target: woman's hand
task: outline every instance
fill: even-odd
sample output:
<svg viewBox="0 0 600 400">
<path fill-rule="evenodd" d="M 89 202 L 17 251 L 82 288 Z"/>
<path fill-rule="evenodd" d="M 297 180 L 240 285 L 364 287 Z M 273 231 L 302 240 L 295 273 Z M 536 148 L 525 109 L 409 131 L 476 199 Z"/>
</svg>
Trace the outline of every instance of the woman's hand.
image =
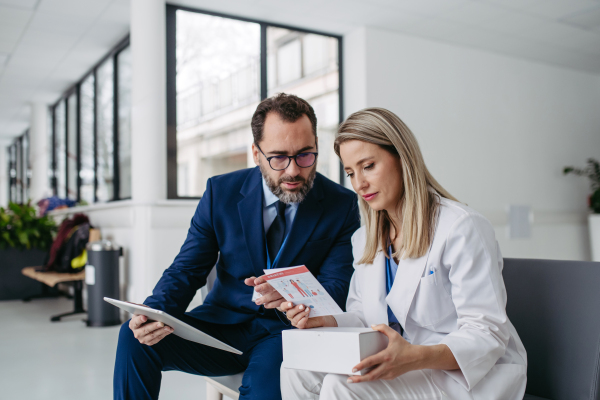
<svg viewBox="0 0 600 400">
<path fill-rule="evenodd" d="M 290 302 L 283 302 L 280 306 L 281 309 L 286 315 L 294 327 L 301 329 L 321 327 L 337 327 L 337 322 L 333 316 L 309 317 L 310 312 L 310 308 L 303 305 L 294 306 L 294 304 Z"/>
<path fill-rule="evenodd" d="M 353 373 L 368 368 L 375 367 L 366 374 L 361 376 L 352 376 L 348 378 L 348 383 L 356 383 L 384 379 L 388 380 L 393 379 L 405 373 L 415 369 L 416 362 L 418 362 L 419 356 L 416 348 L 421 346 L 414 346 L 407 341 L 397 332 L 385 324 L 373 325 L 372 329 L 381 332 L 387 336 L 389 340 L 388 347 L 384 350 L 363 360 L 353 368 Z"/>
<path fill-rule="evenodd" d="M 389 340 L 388 347 L 384 350 L 372 356 L 368 357 L 354 367 L 353 372 L 373 367 L 373 369 L 366 374 L 361 376 L 352 376 L 348 378 L 348 383 L 356 383 L 381 379 L 390 380 L 395 378 L 412 370 L 427 369 L 452 370 L 459 369 L 459 365 L 449 347 L 445 344 L 431 345 L 427 346 L 411 344 L 407 341 L 397 332 L 384 323 L 379 325 L 372 325 L 372 329 L 379 331 L 386 335 Z"/>
</svg>

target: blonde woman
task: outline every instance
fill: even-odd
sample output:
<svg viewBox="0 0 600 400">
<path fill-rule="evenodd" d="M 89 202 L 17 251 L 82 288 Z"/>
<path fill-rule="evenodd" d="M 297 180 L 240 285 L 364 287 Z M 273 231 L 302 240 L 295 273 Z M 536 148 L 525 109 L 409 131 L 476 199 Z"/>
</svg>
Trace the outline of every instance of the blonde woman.
<svg viewBox="0 0 600 400">
<path fill-rule="evenodd" d="M 371 370 L 363 376 L 346 376 L 281 368 L 281 386 L 283 399 L 443 399 L 500 400 L 523 399 L 526 383 L 526 352 L 505 311 L 506 293 L 502 275 L 503 260 L 491 225 L 484 217 L 454 199 L 429 173 L 416 140 L 409 128 L 392 112 L 379 108 L 370 108 L 352 114 L 340 127 L 334 147 L 359 198 L 364 225 L 352 237 L 355 273 L 352 278 L 345 314 L 311 318 L 307 309 L 285 302 L 283 307 L 293 325 L 299 328 L 326 327 L 372 327 L 390 338 L 387 349 L 362 361 L 354 370 Z"/>
</svg>

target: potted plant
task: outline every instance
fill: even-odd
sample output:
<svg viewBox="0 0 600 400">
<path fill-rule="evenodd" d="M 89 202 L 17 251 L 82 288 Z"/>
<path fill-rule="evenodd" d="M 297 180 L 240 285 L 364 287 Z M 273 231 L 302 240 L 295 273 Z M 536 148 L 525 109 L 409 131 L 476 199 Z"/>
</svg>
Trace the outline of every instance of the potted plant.
<svg viewBox="0 0 600 400">
<path fill-rule="evenodd" d="M 25 204 L 10 203 L 7 209 L 0 207 L 0 300 L 23 299 L 40 293 L 40 283 L 21 275 L 21 269 L 27 266 L 41 266 L 51 245 L 57 228 L 53 219 L 48 216 L 37 217 L 35 208 L 29 202 Z"/>
<path fill-rule="evenodd" d="M 590 180 L 590 187 L 592 192 L 588 199 L 588 204 L 593 213 L 589 215 L 589 226 L 592 256 L 592 261 L 600 261 L 600 164 L 596 159 L 589 158 L 585 168 L 565 167 L 563 171 L 564 174 L 574 174 L 580 176 L 587 176 Z"/>
</svg>

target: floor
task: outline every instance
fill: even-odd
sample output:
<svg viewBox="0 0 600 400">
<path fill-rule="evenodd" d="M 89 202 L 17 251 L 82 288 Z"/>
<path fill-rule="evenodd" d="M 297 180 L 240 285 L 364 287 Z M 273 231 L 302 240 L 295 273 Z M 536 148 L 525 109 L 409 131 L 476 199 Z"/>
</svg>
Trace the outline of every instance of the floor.
<svg viewBox="0 0 600 400">
<path fill-rule="evenodd" d="M 60 322 L 50 322 L 49 316 L 72 310 L 72 301 L 62 298 L 56 299 L 40 299 L 26 303 L 19 301 L 0 301 L 0 320 L 2 324 L 0 331 L 0 398 L 5 399 L 32 400 L 81 400 L 106 400 L 112 398 L 112 379 L 117 338 L 119 327 L 89 328 L 82 321 L 85 314 L 69 317 Z M 164 372 L 160 399 L 195 400 L 205 400 L 206 388 L 204 378 L 177 372 Z"/>
</svg>

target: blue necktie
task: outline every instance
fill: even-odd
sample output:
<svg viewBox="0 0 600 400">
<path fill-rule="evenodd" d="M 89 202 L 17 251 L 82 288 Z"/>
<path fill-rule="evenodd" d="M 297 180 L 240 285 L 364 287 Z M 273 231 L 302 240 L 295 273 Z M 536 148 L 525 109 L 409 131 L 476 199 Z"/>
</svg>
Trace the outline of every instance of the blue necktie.
<svg viewBox="0 0 600 400">
<path fill-rule="evenodd" d="M 273 264 L 277 255 L 278 254 L 284 240 L 286 224 L 285 219 L 285 212 L 286 204 L 278 200 L 275 204 L 276 204 L 277 215 L 275 219 L 271 225 L 266 235 L 269 257 L 271 261 L 271 265 Z"/>
</svg>

